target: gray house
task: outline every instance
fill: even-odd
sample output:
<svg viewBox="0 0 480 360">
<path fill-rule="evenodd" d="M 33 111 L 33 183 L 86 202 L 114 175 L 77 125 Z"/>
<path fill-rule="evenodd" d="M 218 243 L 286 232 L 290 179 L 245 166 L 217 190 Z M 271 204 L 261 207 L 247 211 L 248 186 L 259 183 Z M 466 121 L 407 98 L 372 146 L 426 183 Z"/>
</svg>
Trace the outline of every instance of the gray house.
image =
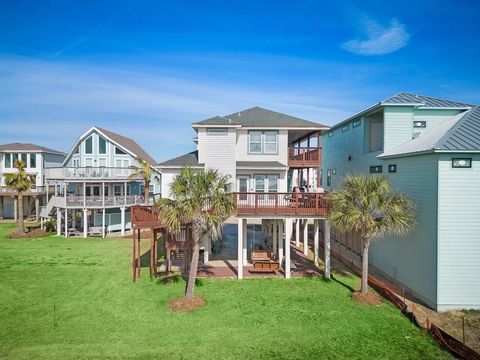
<svg viewBox="0 0 480 360">
<path fill-rule="evenodd" d="M 323 155 L 322 171 L 323 183 L 327 190 L 339 189 L 345 174 L 385 175 L 390 179 L 397 190 L 410 196 L 416 204 L 416 227 L 409 235 L 402 237 L 391 236 L 374 242 L 371 247 L 370 265 L 381 271 L 393 281 L 403 284 L 428 305 L 440 311 L 463 308 L 480 308 L 480 209 L 480 108 L 473 105 L 407 93 L 402 93 L 376 104 L 338 124 L 322 137 Z M 353 234 L 332 233 L 332 238 L 355 252 L 359 253 L 357 237 Z"/>
</svg>

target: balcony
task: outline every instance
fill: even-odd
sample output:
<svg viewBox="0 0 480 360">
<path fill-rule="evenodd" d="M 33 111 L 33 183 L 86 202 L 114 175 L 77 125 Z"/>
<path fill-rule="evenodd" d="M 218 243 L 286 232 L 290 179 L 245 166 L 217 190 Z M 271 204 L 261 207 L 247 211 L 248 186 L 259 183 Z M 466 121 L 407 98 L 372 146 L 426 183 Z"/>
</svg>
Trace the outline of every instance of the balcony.
<svg viewBox="0 0 480 360">
<path fill-rule="evenodd" d="M 322 147 L 289 147 L 288 156 L 288 166 L 292 168 L 306 168 L 310 167 L 313 168 L 317 168 L 321 166 Z"/>
<path fill-rule="evenodd" d="M 328 193 L 296 193 L 234 193 L 234 197 L 237 215 L 267 215 L 304 216 L 325 216 L 328 208 Z"/>
<path fill-rule="evenodd" d="M 46 194 L 47 188 L 46 186 L 36 186 L 38 187 L 31 188 L 23 192 L 23 195 L 29 196 L 42 195 Z M 0 195 L 10 195 L 15 196 L 17 195 L 17 191 L 11 189 L 5 186 L 0 186 Z M 49 190 L 50 192 L 54 192 L 54 187 L 50 185 Z"/>
<path fill-rule="evenodd" d="M 131 221 L 133 229 L 143 229 L 147 228 L 149 229 L 160 228 L 164 226 L 163 221 L 161 221 L 159 212 L 157 206 L 137 205 L 132 207 L 131 208 Z"/>
<path fill-rule="evenodd" d="M 45 177 L 49 180 L 61 180 L 84 181 L 98 181 L 127 180 L 142 180 L 141 176 L 132 176 L 137 171 L 129 168 L 111 167 L 60 167 L 56 168 L 45 168 Z"/>
<path fill-rule="evenodd" d="M 140 204 L 145 204 L 144 195 L 137 195 L 115 196 L 105 196 L 104 198 L 101 196 L 92 196 L 72 195 L 68 195 L 66 198 L 66 206 L 69 207 L 111 207 L 126 206 Z"/>
</svg>

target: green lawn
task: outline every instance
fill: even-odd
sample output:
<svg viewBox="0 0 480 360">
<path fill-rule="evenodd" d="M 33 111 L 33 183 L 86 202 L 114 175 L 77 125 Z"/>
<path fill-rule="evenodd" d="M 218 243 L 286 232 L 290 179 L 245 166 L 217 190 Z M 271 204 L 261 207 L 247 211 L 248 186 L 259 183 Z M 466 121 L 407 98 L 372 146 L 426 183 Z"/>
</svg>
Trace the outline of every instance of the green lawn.
<svg viewBox="0 0 480 360">
<path fill-rule="evenodd" d="M 437 359 L 451 357 L 436 346 L 429 336 L 418 330 L 389 303 L 374 307 L 356 304 L 349 297 L 348 286 L 358 287 L 358 278 L 336 277 L 341 282 L 326 283 L 317 279 L 303 279 L 205 280 L 197 292 L 208 300 L 206 307 L 196 312 L 179 314 L 170 312 L 166 305 L 168 300 L 182 295 L 184 283 L 165 285 L 149 281 L 147 268 L 139 282 L 132 284 L 130 274 L 130 241 L 123 239 L 66 239 L 53 236 L 39 239 L 9 240 L 5 236 L 13 226 L 2 224 L 0 230 L 0 359 L 88 359 L 95 358 L 232 359 L 321 359 L 344 358 L 367 359 Z"/>
</svg>

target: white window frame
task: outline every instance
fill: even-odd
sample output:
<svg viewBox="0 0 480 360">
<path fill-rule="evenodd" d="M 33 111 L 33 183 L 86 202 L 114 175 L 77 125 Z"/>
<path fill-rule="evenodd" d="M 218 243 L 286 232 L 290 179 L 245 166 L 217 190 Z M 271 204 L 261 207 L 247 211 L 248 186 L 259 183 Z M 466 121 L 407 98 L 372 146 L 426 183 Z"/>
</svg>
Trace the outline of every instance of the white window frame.
<svg viewBox="0 0 480 360">
<path fill-rule="evenodd" d="M 206 131 L 206 135 L 211 136 L 224 136 L 228 135 L 228 128 L 222 127 L 213 127 L 211 128 L 207 128 Z"/>
<path fill-rule="evenodd" d="M 263 152 L 263 150 L 262 131 L 259 131 L 255 130 L 253 131 L 249 131 L 248 134 L 248 153 L 251 154 L 262 154 Z M 252 139 L 251 135 L 254 133 L 260 133 L 260 151 L 252 151 L 251 149 Z M 258 142 L 259 141 L 254 142 L 257 144 Z"/>
<path fill-rule="evenodd" d="M 279 134 L 277 130 L 250 130 L 248 133 L 248 154 L 257 154 L 274 155 L 278 154 L 279 144 Z M 252 142 L 251 135 L 253 133 L 260 133 L 260 151 L 251 151 L 251 146 Z M 271 141 L 267 141 L 266 133 L 268 132 L 275 133 L 275 142 Z M 267 146 L 266 145 L 268 144 L 275 144 L 275 150 L 273 151 L 268 151 L 266 150 Z"/>
<path fill-rule="evenodd" d="M 93 155 L 94 153 L 94 148 L 95 144 L 94 143 L 94 138 L 92 133 L 91 135 L 84 140 L 83 148 L 85 156 L 86 155 Z M 92 148 L 91 146 L 92 152 L 87 152 L 86 144 L 88 139 L 91 139 L 92 143 Z"/>
</svg>

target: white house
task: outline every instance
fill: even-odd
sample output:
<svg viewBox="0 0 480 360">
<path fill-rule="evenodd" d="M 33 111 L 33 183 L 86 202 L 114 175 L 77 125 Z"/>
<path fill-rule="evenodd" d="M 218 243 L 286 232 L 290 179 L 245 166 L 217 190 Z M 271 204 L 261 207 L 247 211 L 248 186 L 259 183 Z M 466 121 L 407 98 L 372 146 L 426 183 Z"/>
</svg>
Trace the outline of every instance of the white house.
<svg viewBox="0 0 480 360">
<path fill-rule="evenodd" d="M 44 173 L 45 168 L 51 166 L 58 166 L 64 161 L 66 153 L 33 144 L 25 143 L 12 143 L 8 144 L 0 145 L 0 219 L 12 219 L 17 220 L 18 216 L 18 201 L 16 192 L 6 187 L 5 182 L 5 174 L 14 173 L 17 171 L 14 167 L 15 160 L 22 160 L 25 164 L 25 169 L 27 173 L 34 176 L 35 182 L 31 188 L 24 192 L 23 204 L 24 216 L 33 216 L 38 220 L 39 217 L 40 207 L 46 203 L 46 195 L 47 191 Z"/>
<path fill-rule="evenodd" d="M 154 167 L 156 161 L 133 140 L 105 129 L 94 126 L 79 137 L 63 162 L 60 167 L 52 167 L 45 169 L 46 183 L 55 189 L 41 215 L 44 219 L 55 215 L 57 221 L 57 234 L 63 233 L 67 236 L 72 235 L 79 235 L 81 230 L 85 238 L 90 233 L 95 233 L 105 236 L 105 232 L 120 231 L 123 236 L 126 229 L 130 229 L 130 206 L 137 204 L 152 203 L 155 195 L 160 193 L 160 174 Z M 150 199 L 144 200 L 144 180 L 140 177 L 134 176 L 135 170 L 129 166 L 138 166 L 137 158 L 141 158 L 152 166 L 155 172 L 150 181 Z"/>
<path fill-rule="evenodd" d="M 321 154 L 321 133 L 330 129 L 327 126 L 258 107 L 256 107 L 224 116 L 218 116 L 191 124 L 198 136 L 193 139 L 197 146 L 197 150 L 161 163 L 157 166 L 162 172 L 162 197 L 170 197 L 170 184 L 183 166 L 188 166 L 199 170 L 210 169 L 218 170 L 220 174 L 230 176 L 237 205 L 238 231 L 238 277 L 243 278 L 243 265 L 248 262 L 253 249 L 247 246 L 247 219 L 261 220 L 265 233 L 272 241 L 271 247 L 280 263 L 284 263 L 285 277 L 290 277 L 290 239 L 295 222 L 297 244 L 299 243 L 301 223 L 303 222 L 304 246 L 307 241 L 307 221 L 314 222 L 316 233 L 316 256 L 318 257 L 319 220 L 325 217 L 325 205 L 320 182 Z M 302 189 L 302 193 L 291 195 L 295 188 Z"/>
</svg>

